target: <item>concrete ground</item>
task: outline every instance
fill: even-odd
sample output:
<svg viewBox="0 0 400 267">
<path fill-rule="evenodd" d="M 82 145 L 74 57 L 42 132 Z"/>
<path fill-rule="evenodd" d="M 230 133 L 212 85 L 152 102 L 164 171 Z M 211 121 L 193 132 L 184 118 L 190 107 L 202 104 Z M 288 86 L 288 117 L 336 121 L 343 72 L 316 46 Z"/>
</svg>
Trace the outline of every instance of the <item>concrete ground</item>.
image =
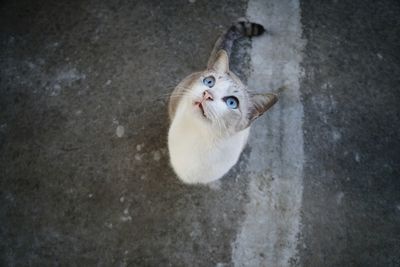
<svg viewBox="0 0 400 267">
<path fill-rule="evenodd" d="M 2 1 L 0 10 L 0 266 L 400 266 L 400 30 L 400 3 L 396 1 L 291 1 L 287 0 L 199 1 Z M 236 167 L 221 180 L 208 186 L 186 186 L 178 181 L 169 165 L 166 144 L 167 121 L 166 100 L 173 87 L 189 73 L 204 68 L 214 42 L 223 29 L 237 18 L 245 16 L 264 24 L 269 31 L 267 36 L 242 41 L 231 66 L 252 88 L 265 92 L 286 83 L 288 88 L 274 108 L 254 125 L 249 143 Z"/>
</svg>

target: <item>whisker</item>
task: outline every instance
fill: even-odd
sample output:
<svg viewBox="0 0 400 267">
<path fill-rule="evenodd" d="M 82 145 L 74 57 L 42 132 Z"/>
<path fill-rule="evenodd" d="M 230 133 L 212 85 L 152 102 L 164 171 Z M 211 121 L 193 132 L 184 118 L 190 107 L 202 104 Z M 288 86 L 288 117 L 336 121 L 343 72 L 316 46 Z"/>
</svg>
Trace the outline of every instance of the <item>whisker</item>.
<svg viewBox="0 0 400 267">
<path fill-rule="evenodd" d="M 221 114 L 218 110 L 214 111 L 216 112 L 220 126 L 221 130 L 220 134 L 221 133 L 222 135 L 222 131 L 223 132 L 227 129 L 228 129 L 226 122 L 226 121 L 219 119 L 220 117 L 221 119 L 222 112 Z"/>
<path fill-rule="evenodd" d="M 222 126 L 222 125 L 218 117 L 218 115 L 216 111 L 217 110 L 215 110 L 211 107 L 210 106 L 208 110 L 211 115 L 213 119 L 212 121 L 216 124 L 218 132 L 220 133 L 218 134 L 221 134 L 223 129 Z"/>
<path fill-rule="evenodd" d="M 184 88 L 182 89 L 185 89 L 180 92 L 171 92 L 159 95 L 159 97 L 170 97 L 172 95 L 191 95 L 195 96 L 195 94 L 187 88 L 188 89 Z"/>
<path fill-rule="evenodd" d="M 175 98 L 187 96 L 195 98 L 198 97 L 197 95 L 192 92 L 178 92 L 180 93 L 176 93 L 170 94 L 160 95 L 156 97 L 156 100 L 167 100 L 171 98 Z"/>
</svg>

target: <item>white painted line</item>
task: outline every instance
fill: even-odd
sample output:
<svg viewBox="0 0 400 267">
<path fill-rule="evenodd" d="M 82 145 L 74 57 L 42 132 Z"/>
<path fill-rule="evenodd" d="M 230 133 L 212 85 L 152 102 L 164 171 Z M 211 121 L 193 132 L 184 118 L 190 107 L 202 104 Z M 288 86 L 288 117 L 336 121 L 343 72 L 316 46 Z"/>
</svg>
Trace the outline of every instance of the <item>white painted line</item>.
<svg viewBox="0 0 400 267">
<path fill-rule="evenodd" d="M 246 215 L 235 241 L 232 245 L 232 261 L 235 266 L 289 266 L 291 261 L 296 259 L 297 236 L 300 228 L 300 212 L 303 188 L 302 184 L 303 162 L 304 157 L 302 128 L 303 108 L 300 100 L 299 83 L 301 72 L 300 64 L 302 57 L 301 52 L 305 42 L 301 38 L 300 8 L 298 0 L 250 0 L 248 5 L 247 16 L 251 21 L 262 23 L 270 33 L 262 37 L 253 38 L 251 57 L 253 71 L 248 81 L 249 88 L 259 91 L 270 91 L 285 84 L 289 87 L 282 94 L 277 104 L 254 124 L 249 142 L 251 148 L 247 177 L 250 181 L 248 193 L 250 199 L 245 208 Z"/>
</svg>

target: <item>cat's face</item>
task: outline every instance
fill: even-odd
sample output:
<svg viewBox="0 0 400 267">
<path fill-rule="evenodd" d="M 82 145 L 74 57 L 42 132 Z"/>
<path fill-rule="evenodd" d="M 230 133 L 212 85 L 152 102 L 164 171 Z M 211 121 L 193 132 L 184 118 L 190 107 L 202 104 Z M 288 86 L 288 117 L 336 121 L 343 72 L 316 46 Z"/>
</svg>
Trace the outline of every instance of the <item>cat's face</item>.
<svg viewBox="0 0 400 267">
<path fill-rule="evenodd" d="M 250 113 L 249 106 L 250 102 L 249 95 L 245 86 L 241 83 L 239 79 L 230 73 L 220 73 L 213 69 L 209 69 L 201 73 L 199 73 L 194 77 L 183 101 L 187 101 L 188 112 L 193 113 L 194 118 L 202 122 L 216 130 L 222 133 L 232 134 L 249 126 L 250 122 L 249 113 Z"/>
<path fill-rule="evenodd" d="M 191 82 L 185 83 L 184 93 L 181 100 L 186 104 L 186 110 L 194 119 L 215 131 L 223 135 L 227 134 L 231 135 L 250 126 L 251 122 L 264 112 L 276 102 L 276 96 L 271 94 L 251 94 L 246 87 L 228 68 L 228 59 L 226 54 L 221 54 L 217 59 L 213 67 L 202 72 L 193 74 L 187 78 Z"/>
</svg>

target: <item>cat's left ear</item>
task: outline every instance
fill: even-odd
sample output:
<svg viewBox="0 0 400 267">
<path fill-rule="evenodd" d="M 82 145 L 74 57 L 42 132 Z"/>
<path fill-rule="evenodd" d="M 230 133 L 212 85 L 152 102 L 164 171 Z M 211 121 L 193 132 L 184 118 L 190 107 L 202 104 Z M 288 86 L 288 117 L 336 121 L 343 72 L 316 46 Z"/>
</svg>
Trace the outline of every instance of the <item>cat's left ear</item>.
<svg viewBox="0 0 400 267">
<path fill-rule="evenodd" d="M 214 70 L 220 73 L 225 73 L 229 71 L 229 59 L 228 55 L 226 51 L 221 49 L 216 55 L 215 57 L 215 61 L 212 67 Z"/>
<path fill-rule="evenodd" d="M 266 93 L 264 94 L 254 94 L 251 96 L 251 100 L 252 106 L 250 109 L 249 118 L 250 123 L 259 117 L 265 112 L 273 106 L 278 100 L 277 95 L 275 94 L 270 93 Z"/>
</svg>

